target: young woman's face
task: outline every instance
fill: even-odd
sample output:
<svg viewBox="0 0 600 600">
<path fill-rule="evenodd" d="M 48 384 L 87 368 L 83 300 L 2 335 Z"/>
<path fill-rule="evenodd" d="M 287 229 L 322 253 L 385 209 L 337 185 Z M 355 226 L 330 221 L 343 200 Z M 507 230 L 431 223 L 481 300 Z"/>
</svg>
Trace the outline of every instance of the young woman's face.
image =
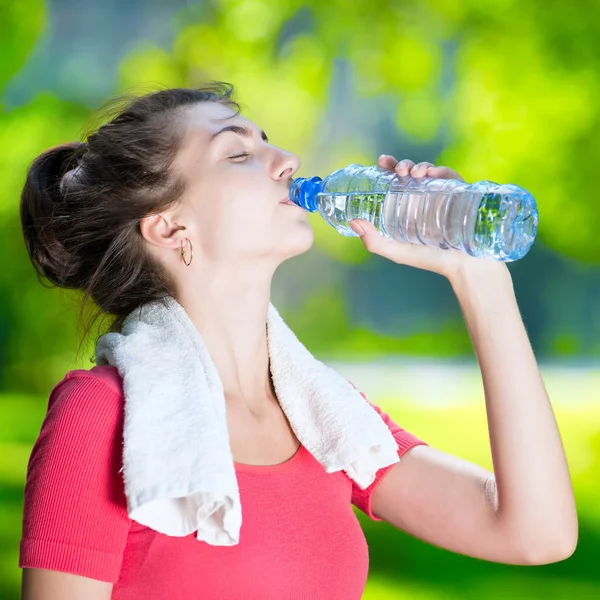
<svg viewBox="0 0 600 600">
<path fill-rule="evenodd" d="M 227 119 L 236 113 L 233 109 L 215 102 L 207 102 L 194 105 L 185 111 L 186 135 L 173 167 L 186 178 L 187 188 L 182 199 L 193 229 L 188 236 L 194 244 L 194 254 L 201 252 L 204 259 L 218 263 L 237 263 L 263 259 L 275 265 L 290 257 L 306 251 L 311 247 L 314 235 L 309 223 L 307 211 L 296 206 L 282 203 L 287 197 L 292 180 L 300 165 L 298 156 L 274 146 L 264 139 L 259 128 L 251 121 L 240 115 Z M 231 126 L 244 127 L 251 134 L 247 137 L 233 131 L 218 132 Z"/>
</svg>

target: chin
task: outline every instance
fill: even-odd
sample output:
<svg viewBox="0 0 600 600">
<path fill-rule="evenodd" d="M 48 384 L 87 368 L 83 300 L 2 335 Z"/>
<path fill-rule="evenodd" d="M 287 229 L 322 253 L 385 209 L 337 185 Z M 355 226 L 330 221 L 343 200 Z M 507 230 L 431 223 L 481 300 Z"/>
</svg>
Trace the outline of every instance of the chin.
<svg viewBox="0 0 600 600">
<path fill-rule="evenodd" d="M 310 250 L 314 242 L 314 231 L 308 222 L 300 223 L 295 234 L 289 233 L 281 247 L 285 252 L 285 259 L 300 255 Z"/>
</svg>

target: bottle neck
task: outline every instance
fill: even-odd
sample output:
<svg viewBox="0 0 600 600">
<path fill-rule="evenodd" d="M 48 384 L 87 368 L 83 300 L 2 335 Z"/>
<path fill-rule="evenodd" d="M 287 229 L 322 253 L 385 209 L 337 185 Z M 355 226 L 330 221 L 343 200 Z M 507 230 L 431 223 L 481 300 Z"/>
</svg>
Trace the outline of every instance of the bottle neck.
<svg viewBox="0 0 600 600">
<path fill-rule="evenodd" d="M 307 178 L 299 177 L 293 180 L 289 193 L 290 200 L 302 208 L 310 212 L 315 212 L 318 207 L 318 195 L 323 186 L 323 180 L 317 176 Z"/>
</svg>

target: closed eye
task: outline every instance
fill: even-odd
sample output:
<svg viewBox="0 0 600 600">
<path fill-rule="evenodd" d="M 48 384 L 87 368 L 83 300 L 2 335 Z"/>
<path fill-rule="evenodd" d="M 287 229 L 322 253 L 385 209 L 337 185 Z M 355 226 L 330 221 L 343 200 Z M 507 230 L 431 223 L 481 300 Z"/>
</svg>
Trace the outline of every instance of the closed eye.
<svg viewBox="0 0 600 600">
<path fill-rule="evenodd" d="M 228 157 L 231 159 L 239 158 L 247 156 L 249 156 L 249 154 L 247 153 L 241 153 L 241 154 Z"/>
</svg>

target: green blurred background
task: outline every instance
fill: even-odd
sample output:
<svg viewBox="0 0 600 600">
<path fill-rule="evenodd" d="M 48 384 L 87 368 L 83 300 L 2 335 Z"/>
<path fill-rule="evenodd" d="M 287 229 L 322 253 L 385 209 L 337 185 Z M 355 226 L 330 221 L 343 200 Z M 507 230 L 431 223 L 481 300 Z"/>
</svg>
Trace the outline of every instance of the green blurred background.
<svg viewBox="0 0 600 600">
<path fill-rule="evenodd" d="M 370 546 L 370 571 L 365 600 L 525 599 L 600 598 L 600 575 L 596 567 L 600 544 L 600 212 L 597 189 L 600 142 L 600 5 L 597 1 L 429 0 L 425 1 L 177 0 L 0 0 L 0 247 L 3 267 L 0 278 L 0 599 L 18 599 L 21 573 L 17 565 L 24 480 L 28 458 L 45 413 L 49 390 L 70 369 L 90 367 L 91 344 L 76 361 L 78 294 L 40 287 L 25 250 L 18 214 L 19 196 L 28 162 L 49 146 L 80 138 L 95 109 L 115 94 L 198 84 L 210 79 L 233 82 L 244 113 L 268 133 L 271 143 L 297 153 L 303 161 L 298 176 L 325 175 L 350 163 L 375 164 L 380 153 L 453 167 L 468 182 L 487 179 L 524 186 L 537 199 L 540 218 L 538 238 L 525 259 L 509 264 L 521 312 L 559 422 L 577 496 L 580 524 L 579 548 L 569 560 L 542 567 L 515 567 L 470 559 L 426 544 L 357 512 Z M 440 449 L 492 469 L 481 378 L 460 308 L 448 282 L 439 275 L 395 264 L 365 250 L 359 239 L 340 236 L 315 213 L 309 216 L 316 237 L 312 250 L 285 263 L 275 275 L 272 301 L 310 352 L 349 378 L 399 424 Z"/>
</svg>

